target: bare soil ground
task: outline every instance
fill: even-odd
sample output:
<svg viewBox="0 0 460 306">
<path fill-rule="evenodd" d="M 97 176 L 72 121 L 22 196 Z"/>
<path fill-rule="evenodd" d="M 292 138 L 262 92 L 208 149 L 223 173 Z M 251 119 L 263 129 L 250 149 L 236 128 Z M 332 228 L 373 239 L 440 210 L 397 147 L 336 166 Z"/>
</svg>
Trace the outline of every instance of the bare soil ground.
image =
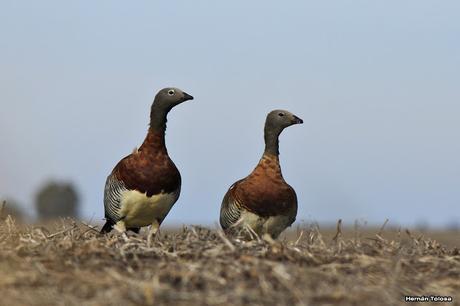
<svg viewBox="0 0 460 306">
<path fill-rule="evenodd" d="M 147 246 L 145 234 L 131 235 L 127 240 L 115 232 L 104 237 L 91 227 L 74 220 L 64 220 L 45 226 L 19 226 L 10 218 L 0 222 L 0 305 L 382 305 L 404 305 L 404 295 L 436 295 L 451 296 L 454 300 L 448 305 L 460 305 L 460 269 L 459 232 L 437 233 L 443 243 L 430 239 L 430 233 L 422 235 L 404 231 L 378 229 L 374 231 L 357 229 L 338 231 L 323 231 L 314 226 L 306 226 L 293 231 L 277 241 L 255 240 L 245 241 L 239 237 L 227 237 L 219 230 L 196 227 L 190 227 L 170 232 L 165 230 L 156 237 L 152 246 Z"/>
</svg>

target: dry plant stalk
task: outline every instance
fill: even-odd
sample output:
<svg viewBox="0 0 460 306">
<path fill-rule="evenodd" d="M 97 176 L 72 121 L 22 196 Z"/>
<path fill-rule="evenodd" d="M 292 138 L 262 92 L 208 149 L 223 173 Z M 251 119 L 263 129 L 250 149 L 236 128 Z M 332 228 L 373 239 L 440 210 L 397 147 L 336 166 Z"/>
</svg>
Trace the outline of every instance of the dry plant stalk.
<svg viewBox="0 0 460 306">
<path fill-rule="evenodd" d="M 3 218 L 3 214 L 5 209 L 6 203 L 6 201 L 4 200 L 1 205 L 0 210 L 0 220 L 4 219 Z"/>
</svg>

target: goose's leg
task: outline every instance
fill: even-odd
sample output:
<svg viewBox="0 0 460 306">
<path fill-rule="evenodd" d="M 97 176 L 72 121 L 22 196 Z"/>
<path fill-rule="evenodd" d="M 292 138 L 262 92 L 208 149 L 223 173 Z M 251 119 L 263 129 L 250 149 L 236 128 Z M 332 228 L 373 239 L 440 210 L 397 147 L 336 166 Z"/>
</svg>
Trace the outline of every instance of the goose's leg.
<svg viewBox="0 0 460 306">
<path fill-rule="evenodd" d="M 128 241 L 129 239 L 126 233 L 126 226 L 124 222 L 124 221 L 121 220 L 117 222 L 114 227 L 120 234 L 121 232 L 122 238 L 125 240 L 123 241 Z"/>
<path fill-rule="evenodd" d="M 156 234 L 157 233 L 160 226 L 160 224 L 157 219 L 152 224 L 149 231 L 147 241 L 147 246 L 149 249 L 152 245 L 152 240 L 153 238 Z"/>
<path fill-rule="evenodd" d="M 249 225 L 247 223 L 245 227 L 249 234 L 252 240 L 255 238 L 259 241 L 260 241 L 260 238 L 256 231 Z"/>
</svg>

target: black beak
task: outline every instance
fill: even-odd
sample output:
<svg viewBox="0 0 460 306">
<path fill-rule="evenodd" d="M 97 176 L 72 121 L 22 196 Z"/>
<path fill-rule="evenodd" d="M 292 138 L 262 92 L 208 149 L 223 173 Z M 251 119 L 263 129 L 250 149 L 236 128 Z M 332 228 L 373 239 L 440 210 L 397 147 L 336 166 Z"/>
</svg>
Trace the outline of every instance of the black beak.
<svg viewBox="0 0 460 306">
<path fill-rule="evenodd" d="M 192 100 L 194 99 L 193 96 L 190 95 L 184 92 L 183 91 L 183 95 L 184 95 L 182 99 L 182 102 L 189 101 L 187 100 Z"/>
<path fill-rule="evenodd" d="M 294 120 L 293 124 L 303 124 L 303 120 L 300 118 L 294 115 Z"/>
</svg>

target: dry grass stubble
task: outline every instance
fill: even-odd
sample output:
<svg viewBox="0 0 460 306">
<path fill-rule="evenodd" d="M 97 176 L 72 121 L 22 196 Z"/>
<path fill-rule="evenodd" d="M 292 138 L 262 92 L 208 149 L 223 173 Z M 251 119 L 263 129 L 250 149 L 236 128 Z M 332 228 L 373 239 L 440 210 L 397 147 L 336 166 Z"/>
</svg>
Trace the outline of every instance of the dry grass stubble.
<svg viewBox="0 0 460 306">
<path fill-rule="evenodd" d="M 460 305 L 460 251 L 456 248 L 447 248 L 432 240 L 403 233 L 408 240 L 400 238 L 386 240 L 383 229 L 370 239 L 357 236 L 351 239 L 342 238 L 340 228 L 333 240 L 325 240 L 316 226 L 310 226 L 300 230 L 295 240 L 270 242 L 258 240 L 248 242 L 236 237 L 227 237 L 221 231 L 198 227 L 187 227 L 176 233 L 161 233 L 155 240 L 153 247 L 147 248 L 145 236 L 132 236 L 126 241 L 118 234 L 100 235 L 90 226 L 71 220 L 65 220 L 48 227 L 20 227 L 9 216 L 0 226 L 0 305 L 262 305 L 385 305 L 404 304 L 404 295 L 451 295 L 454 299 L 453 305 Z"/>
</svg>

